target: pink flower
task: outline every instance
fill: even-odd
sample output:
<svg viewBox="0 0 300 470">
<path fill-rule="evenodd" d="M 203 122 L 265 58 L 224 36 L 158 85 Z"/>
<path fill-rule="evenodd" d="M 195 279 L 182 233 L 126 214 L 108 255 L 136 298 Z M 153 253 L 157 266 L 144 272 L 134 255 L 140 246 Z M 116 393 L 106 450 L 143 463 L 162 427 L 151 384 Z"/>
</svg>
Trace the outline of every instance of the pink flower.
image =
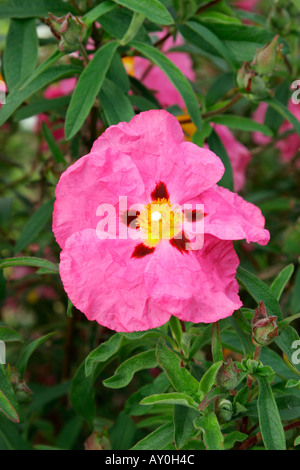
<svg viewBox="0 0 300 470">
<path fill-rule="evenodd" d="M 235 1 L 234 3 L 236 7 L 250 12 L 255 9 L 255 8 L 257 4 L 260 0 L 238 0 L 240 1 Z"/>
<path fill-rule="evenodd" d="M 245 146 L 238 141 L 229 129 L 225 126 L 218 124 L 215 126 L 215 130 L 220 138 L 228 154 L 231 163 L 233 175 L 234 185 L 234 191 L 238 192 L 244 187 L 246 178 L 245 176 L 248 165 L 251 159 L 251 154 Z"/>
<path fill-rule="evenodd" d="M 154 66 L 150 68 L 144 79 L 143 77 L 151 63 L 147 59 L 140 57 L 135 57 L 133 65 L 133 74 L 137 79 L 141 79 L 144 85 L 151 90 L 155 90 L 155 96 L 158 101 L 164 108 L 173 105 L 177 105 L 183 108 L 185 107 L 184 101 L 178 91 L 158 66 Z M 178 34 L 176 40 L 174 41 L 173 37 L 169 37 L 164 43 L 162 50 L 165 54 L 181 71 L 189 80 L 194 81 L 195 79 L 195 73 L 193 70 L 193 64 L 189 54 L 182 52 L 167 52 L 172 48 L 179 46 L 183 44 L 183 38 Z M 160 39 L 164 36 L 165 32 L 158 34 L 158 38 Z"/>
<path fill-rule="evenodd" d="M 95 142 L 90 153 L 71 165 L 62 175 L 56 189 L 56 198 L 53 220 L 53 230 L 57 241 L 61 247 L 60 275 L 65 289 L 70 299 L 88 318 L 116 331 L 130 332 L 158 327 L 168 321 L 172 314 L 185 321 L 198 322 L 213 322 L 230 315 L 242 305 L 238 295 L 238 286 L 235 275 L 239 260 L 234 250 L 232 240 L 244 239 L 262 244 L 268 243 L 270 233 L 264 229 L 264 219 L 259 209 L 237 195 L 217 185 L 225 170 L 220 159 L 212 152 L 185 141 L 183 132 L 176 118 L 164 110 L 153 110 L 136 115 L 129 123 L 123 122 L 108 128 Z M 127 197 L 128 205 L 139 202 L 141 209 L 126 223 L 124 211 L 116 220 L 119 233 L 125 228 L 129 236 L 125 239 L 106 232 L 106 238 L 100 238 L 97 229 L 100 214 L 96 212 L 100 204 L 110 204 L 118 208 L 120 196 Z M 195 219 L 204 219 L 205 238 L 203 248 L 187 251 L 186 243 L 192 236 Z M 155 220 L 161 219 L 159 237 L 148 236 L 154 217 L 146 218 L 153 204 L 159 205 Z M 169 237 L 164 237 L 166 220 L 161 203 L 172 209 Z M 197 210 L 183 213 L 178 209 L 187 204 L 204 204 L 204 212 Z M 176 238 L 182 227 L 178 223 L 184 216 L 184 232 L 181 239 Z"/>
<path fill-rule="evenodd" d="M 275 146 L 279 149 L 282 161 L 291 161 L 298 152 L 300 148 L 300 139 L 299 135 L 295 132 L 278 141 Z M 266 113 L 268 105 L 265 103 L 261 103 L 258 107 L 253 115 L 254 120 L 260 123 L 264 123 Z M 268 144 L 272 139 L 256 131 L 253 135 L 253 139 L 256 144 L 260 145 L 264 145 Z M 289 110 L 300 122 L 300 106 L 290 101 L 288 105 Z M 291 123 L 285 120 L 280 128 L 279 133 L 281 134 L 289 130 L 294 129 Z"/>
</svg>

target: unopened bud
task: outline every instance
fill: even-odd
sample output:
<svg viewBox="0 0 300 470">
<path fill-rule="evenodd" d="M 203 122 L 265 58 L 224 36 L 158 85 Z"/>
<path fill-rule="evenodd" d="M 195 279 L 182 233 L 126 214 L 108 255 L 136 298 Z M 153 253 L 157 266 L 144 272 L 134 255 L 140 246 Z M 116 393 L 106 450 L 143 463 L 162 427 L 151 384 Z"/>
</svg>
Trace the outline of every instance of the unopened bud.
<svg viewBox="0 0 300 470">
<path fill-rule="evenodd" d="M 105 434 L 100 432 L 94 431 L 86 440 L 84 443 L 85 450 L 111 450 L 111 444 L 107 436 L 103 435 Z"/>
<path fill-rule="evenodd" d="M 269 74 L 273 72 L 277 64 L 282 56 L 281 52 L 283 45 L 278 43 L 278 35 L 273 38 L 272 42 L 267 43 L 263 48 L 257 49 L 254 59 L 252 63 L 253 69 L 260 75 L 265 75 Z"/>
<path fill-rule="evenodd" d="M 31 401 L 32 399 L 32 391 L 27 385 L 25 381 L 20 378 L 20 374 L 13 369 L 10 374 L 10 380 L 13 386 L 15 393 L 16 398 L 19 403 L 27 403 Z"/>
<path fill-rule="evenodd" d="M 59 50 L 62 52 L 70 53 L 78 50 L 80 45 L 84 39 L 87 28 L 87 26 L 83 23 L 79 17 L 75 17 L 70 13 L 62 17 L 56 17 L 49 12 L 49 18 L 46 23 L 50 26 L 51 30 L 54 35 L 59 41 Z"/>
<path fill-rule="evenodd" d="M 235 389 L 238 384 L 240 380 L 240 371 L 236 366 L 236 365 L 232 360 L 230 357 L 225 363 L 223 363 L 218 372 L 216 378 L 216 384 L 222 388 L 220 389 L 226 390 L 226 391 Z"/>
<path fill-rule="evenodd" d="M 245 62 L 241 68 L 238 71 L 236 79 L 238 88 L 239 88 L 240 92 L 246 94 L 248 99 L 259 100 L 270 96 L 270 92 L 264 79 L 259 75 L 255 71 L 249 63 Z"/>
<path fill-rule="evenodd" d="M 218 409 L 220 417 L 225 421 L 227 422 L 231 420 L 233 413 L 233 408 L 232 404 L 229 400 L 225 399 L 224 399 L 220 401 L 219 405 L 219 409 Z"/>
<path fill-rule="evenodd" d="M 279 336 L 278 335 L 277 316 L 268 316 L 266 311 L 265 306 L 263 301 L 261 301 L 258 308 L 257 308 L 251 322 L 252 326 L 252 340 L 255 345 L 260 346 L 267 345 L 271 343 L 275 337 Z"/>
</svg>

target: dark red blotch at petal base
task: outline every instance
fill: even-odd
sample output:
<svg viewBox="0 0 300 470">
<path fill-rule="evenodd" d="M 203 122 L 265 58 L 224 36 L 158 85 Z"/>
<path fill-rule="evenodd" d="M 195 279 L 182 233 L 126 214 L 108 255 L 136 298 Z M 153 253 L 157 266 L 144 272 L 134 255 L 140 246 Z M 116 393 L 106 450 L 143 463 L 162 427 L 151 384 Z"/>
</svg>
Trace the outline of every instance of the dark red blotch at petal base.
<svg viewBox="0 0 300 470">
<path fill-rule="evenodd" d="M 165 183 L 161 182 L 160 182 L 158 183 L 157 183 L 155 188 L 151 194 L 151 197 L 153 201 L 155 201 L 159 199 L 169 199 L 169 194 L 166 187 Z"/>
<path fill-rule="evenodd" d="M 190 243 L 190 241 L 186 236 L 184 232 L 181 233 L 181 238 L 174 238 L 170 239 L 170 244 L 182 253 L 187 253 L 190 251 L 186 249 L 186 243 Z"/>
<path fill-rule="evenodd" d="M 128 211 L 124 213 L 120 216 L 121 221 L 129 227 L 133 228 L 133 225 L 129 225 L 135 220 L 136 220 L 140 213 L 141 212 L 137 211 L 136 212 L 133 216 L 132 214 L 128 215 L 130 214 L 128 213 L 132 211 Z"/>
<path fill-rule="evenodd" d="M 194 209 L 195 210 L 184 210 L 184 215 L 188 222 L 196 222 L 200 220 L 206 216 L 207 214 L 202 212 L 202 211 Z"/>
<path fill-rule="evenodd" d="M 142 258 L 154 252 L 155 251 L 155 247 L 151 247 L 151 248 L 146 246 L 142 243 L 140 243 L 140 244 L 136 246 L 131 256 L 133 258 Z"/>
</svg>

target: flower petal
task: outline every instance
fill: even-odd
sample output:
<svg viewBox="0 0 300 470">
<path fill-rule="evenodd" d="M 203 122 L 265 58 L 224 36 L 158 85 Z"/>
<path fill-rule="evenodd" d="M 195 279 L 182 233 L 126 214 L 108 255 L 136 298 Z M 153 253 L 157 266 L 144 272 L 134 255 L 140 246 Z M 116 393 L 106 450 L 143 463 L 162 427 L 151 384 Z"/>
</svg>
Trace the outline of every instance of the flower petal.
<svg viewBox="0 0 300 470">
<path fill-rule="evenodd" d="M 214 187 L 201 194 L 199 202 L 204 203 L 204 210 L 206 214 L 204 221 L 204 231 L 217 237 L 224 240 L 233 240 L 246 239 L 247 243 L 256 242 L 262 245 L 266 245 L 269 241 L 270 235 L 268 231 L 264 229 L 265 220 L 259 208 L 248 202 L 238 195 L 222 187 L 215 185 Z"/>
<path fill-rule="evenodd" d="M 127 196 L 129 205 L 133 202 L 145 202 L 144 185 L 136 167 L 129 156 L 108 148 L 103 150 L 97 154 L 93 152 L 81 158 L 63 173 L 56 188 L 56 198 L 53 216 L 53 230 L 57 241 L 62 248 L 68 237 L 78 231 L 88 228 L 96 228 L 98 222 L 97 209 L 101 204 L 110 204 L 117 207 L 119 200 L 119 196 Z"/>
<path fill-rule="evenodd" d="M 172 202 L 180 204 L 196 196 L 220 180 L 224 172 L 224 167 L 220 159 L 211 150 L 200 148 L 192 143 L 184 141 L 184 135 L 178 120 L 169 113 L 163 110 L 151 110 L 137 115 L 128 123 L 120 123 L 107 129 L 94 144 L 92 149 L 93 153 L 101 154 L 104 148 L 112 148 L 129 155 L 137 167 L 143 180 L 147 192 L 150 196 L 157 184 L 161 182 L 165 184 Z"/>
<path fill-rule="evenodd" d="M 219 240 L 211 236 L 207 236 L 202 250 L 181 253 L 168 243 L 162 243 L 156 248 L 155 252 L 151 257 L 145 271 L 145 280 L 146 286 L 153 299 L 164 303 L 168 311 L 182 320 L 186 321 L 210 323 L 229 316 L 242 305 L 238 295 L 238 284 L 235 278 L 236 271 L 239 261 L 231 242 Z"/>
<path fill-rule="evenodd" d="M 138 259 L 131 257 L 135 247 L 138 242 L 130 239 L 125 240 L 99 239 L 95 230 L 87 229 L 69 237 L 61 254 L 60 273 L 63 284 L 68 296 L 74 305 L 85 314 L 89 320 L 95 320 L 99 323 L 115 331 L 130 332 L 150 329 L 160 326 L 169 320 L 170 314 L 165 311 L 163 307 L 151 300 L 147 292 L 144 281 L 144 271 L 149 259 L 153 254 Z"/>
</svg>

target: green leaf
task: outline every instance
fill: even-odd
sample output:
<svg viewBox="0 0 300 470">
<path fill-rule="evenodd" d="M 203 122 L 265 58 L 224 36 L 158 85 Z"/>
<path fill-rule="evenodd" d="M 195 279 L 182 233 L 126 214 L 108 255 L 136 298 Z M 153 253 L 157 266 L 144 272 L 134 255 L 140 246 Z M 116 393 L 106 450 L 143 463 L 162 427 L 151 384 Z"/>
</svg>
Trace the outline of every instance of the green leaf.
<svg viewBox="0 0 300 470">
<path fill-rule="evenodd" d="M 257 405 L 260 429 L 266 450 L 286 450 L 286 445 L 284 432 L 281 420 L 275 399 L 271 388 L 266 378 L 258 376 L 256 376 L 259 387 L 259 396 Z"/>
<path fill-rule="evenodd" d="M 296 351 L 296 350 L 292 348 L 293 343 L 300 340 L 299 336 L 297 332 L 293 327 L 289 326 L 285 328 L 275 340 L 275 342 L 280 349 L 281 349 L 288 359 L 299 372 L 300 372 L 300 364 L 296 364 L 293 360 L 293 355 Z"/>
<path fill-rule="evenodd" d="M 23 340 L 19 333 L 12 329 L 8 327 L 0 325 L 0 340 L 6 342 L 4 343 L 11 342 L 22 342 Z"/>
<path fill-rule="evenodd" d="M 114 82 L 125 94 L 129 94 L 128 93 L 130 89 L 130 85 L 129 76 L 128 76 L 120 55 L 118 51 L 116 51 L 111 62 L 109 69 L 107 73 L 107 78 Z"/>
<path fill-rule="evenodd" d="M 124 121 L 129 122 L 135 115 L 130 101 L 127 95 L 125 95 L 121 89 L 112 81 L 106 78 L 104 82 L 101 90 L 99 94 L 99 98 L 101 106 L 107 122 L 109 126 L 117 124 Z"/>
<path fill-rule="evenodd" d="M 267 136 L 273 137 L 273 133 L 271 129 L 266 126 L 266 125 L 258 123 L 249 118 L 244 117 L 240 116 L 230 115 L 220 115 L 216 116 L 210 117 L 210 121 L 217 124 L 221 124 L 233 129 L 250 132 L 259 132 Z"/>
<path fill-rule="evenodd" d="M 268 127 L 273 131 L 276 136 L 285 118 L 272 107 L 268 106 L 267 110 L 265 115 L 264 124 Z M 276 88 L 274 98 L 283 104 L 281 105 L 287 106 L 290 94 L 289 84 L 288 80 L 285 80 Z"/>
<path fill-rule="evenodd" d="M 3 65 L 5 80 L 9 90 L 13 89 L 16 85 L 33 71 L 36 65 L 38 57 L 38 39 L 36 31 L 36 21 L 33 19 L 22 20 L 14 19 L 11 22 L 6 41 L 6 45 L 3 57 Z"/>
<path fill-rule="evenodd" d="M 248 436 L 248 435 L 244 433 L 242 433 L 238 431 L 234 431 L 224 436 L 224 446 L 225 450 L 229 449 L 233 449 L 232 448 L 236 442 L 242 442 L 249 437 Z"/>
<path fill-rule="evenodd" d="M 55 51 L 50 57 L 40 64 L 26 80 L 21 84 L 19 84 L 19 91 L 21 91 L 26 87 L 43 72 L 45 71 L 52 65 L 65 55 L 65 52 Z"/>
<path fill-rule="evenodd" d="M 163 369 L 167 375 L 174 388 L 177 392 L 184 393 L 188 395 L 197 400 L 198 396 L 198 382 L 188 371 L 185 367 L 181 367 L 180 362 L 180 357 L 176 353 L 172 351 L 162 342 L 158 341 L 156 348 L 156 353 L 158 362 Z"/>
<path fill-rule="evenodd" d="M 281 271 L 273 282 L 270 288 L 270 289 L 277 299 L 279 301 L 281 297 L 283 291 L 286 285 L 289 281 L 294 271 L 294 265 L 290 264 Z"/>
<path fill-rule="evenodd" d="M 104 14 L 109 12 L 118 7 L 112 2 L 113 1 L 107 0 L 102 3 L 98 5 L 91 10 L 82 17 L 81 20 L 88 26 L 90 25 Z"/>
<path fill-rule="evenodd" d="M 85 363 L 83 362 L 79 367 L 76 372 L 72 381 L 70 393 L 70 397 L 72 405 L 78 414 L 83 417 L 92 425 L 96 413 L 94 383 L 98 374 L 99 370 L 95 369 L 93 374 L 90 374 L 87 378 L 85 375 Z"/>
<path fill-rule="evenodd" d="M 57 163 L 65 163 L 66 165 L 66 161 L 61 151 L 58 146 L 56 141 L 54 138 L 52 133 L 45 122 L 46 121 L 42 121 L 42 129 L 43 135 L 54 158 Z"/>
<path fill-rule="evenodd" d="M 131 450 L 160 450 L 172 442 L 174 434 L 174 428 L 173 423 L 166 423 L 158 428 L 150 434 L 133 446 Z"/>
<path fill-rule="evenodd" d="M 197 128 L 200 129 L 201 125 L 201 115 L 196 97 L 190 84 L 186 77 L 182 73 L 172 62 L 172 61 L 165 56 L 165 54 L 151 46 L 137 41 L 133 41 L 129 44 L 160 68 L 170 80 L 181 95 L 185 103 L 189 115 Z"/>
<path fill-rule="evenodd" d="M 230 64 L 235 67 L 238 65 L 237 61 L 229 48 L 209 29 L 203 25 L 197 22 L 192 21 L 188 21 L 184 26 L 184 28 L 179 28 L 185 38 L 189 41 L 191 38 L 187 31 L 190 30 L 198 37 L 197 45 L 201 48 L 201 43 L 203 40 L 209 44 L 214 50 Z"/>
<path fill-rule="evenodd" d="M 220 323 L 216 322 L 212 324 L 212 352 L 213 362 L 219 362 L 219 361 L 223 362 L 224 360 L 222 346 L 221 338 L 220 335 L 219 324 Z"/>
<path fill-rule="evenodd" d="M 133 444 L 135 440 L 136 430 L 135 425 L 128 415 L 127 415 L 123 410 L 118 416 L 113 426 L 110 431 L 110 437 L 112 442 L 112 446 L 113 450 L 128 450 Z"/>
<path fill-rule="evenodd" d="M 27 450 L 29 447 L 28 443 L 24 441 L 24 440 L 21 436 L 20 432 L 21 432 L 19 425 L 11 422 L 6 419 L 0 415 L 0 436 L 10 450 Z"/>
<path fill-rule="evenodd" d="M 29 117 L 43 113 L 46 113 L 50 111 L 55 111 L 59 113 L 64 112 L 66 108 L 70 101 L 71 97 L 70 95 L 68 95 L 58 98 L 51 99 L 41 98 L 35 99 L 29 104 L 20 108 L 16 112 L 14 116 L 14 120 L 19 121 L 25 119 Z"/>
<path fill-rule="evenodd" d="M 269 287 L 254 275 L 248 271 L 241 267 L 237 268 L 237 279 L 244 287 L 256 302 L 264 301 L 265 306 L 269 315 L 277 316 L 280 320 L 282 317 L 281 310 L 277 299 Z"/>
<path fill-rule="evenodd" d="M 300 435 L 295 439 L 294 444 L 294 446 L 296 446 L 300 445 Z M 299 5 L 299 10 L 300 8 L 300 3 Z"/>
<path fill-rule="evenodd" d="M 180 321 L 178 318 L 179 317 L 171 316 L 169 323 L 170 329 L 174 338 L 179 346 L 181 346 L 182 342 L 182 329 Z"/>
<path fill-rule="evenodd" d="M 294 314 L 295 314 L 300 311 L 300 269 L 299 266 L 296 274 L 294 286 L 293 291 L 291 297 L 291 313 Z"/>
<path fill-rule="evenodd" d="M 20 423 L 20 415 L 19 406 L 17 402 L 13 388 L 5 371 L 4 366 L 0 363 L 0 414 L 4 415 L 11 421 L 15 423 Z"/>
<path fill-rule="evenodd" d="M 228 72 L 217 77 L 211 86 L 207 93 L 205 98 L 206 102 L 206 106 L 209 108 L 213 105 L 220 99 L 231 89 L 235 87 L 234 73 Z"/>
<path fill-rule="evenodd" d="M 240 310 L 234 312 L 232 316 L 227 319 L 231 324 L 238 335 L 242 343 L 245 355 L 249 355 L 251 356 L 254 351 L 254 346 L 252 342 L 251 335 L 251 328 L 249 324 Z M 250 329 L 247 331 L 246 327 Z"/>
<path fill-rule="evenodd" d="M 225 168 L 225 172 L 218 184 L 232 191 L 233 191 L 233 176 L 231 163 L 227 152 L 222 142 L 217 133 L 213 130 L 209 136 L 207 140 L 210 149 L 221 159 L 223 164 Z"/>
<path fill-rule="evenodd" d="M 58 266 L 51 262 L 47 260 L 35 257 L 16 257 L 14 258 L 8 258 L 0 260 L 0 269 L 3 268 L 14 266 L 29 266 L 47 269 L 48 270 L 58 274 L 59 270 Z"/>
<path fill-rule="evenodd" d="M 117 41 L 112 41 L 101 47 L 95 54 L 79 78 L 78 82 L 72 96 L 66 117 L 65 130 L 66 139 L 69 140 L 78 132 L 88 115 L 101 88 L 113 57 L 118 45 Z"/>
<path fill-rule="evenodd" d="M 7 0 L 1 2 L 0 7 L 0 18 L 10 18 L 8 17 L 17 18 L 46 17 L 50 11 L 53 15 L 62 16 L 70 12 L 76 15 L 76 12 L 70 3 L 70 2 L 67 3 L 62 0 L 32 0 L 28 1 L 20 0 Z"/>
<path fill-rule="evenodd" d="M 218 362 L 213 364 L 205 373 L 201 379 L 199 383 L 200 400 L 202 400 L 207 393 L 211 390 L 215 383 L 215 379 L 218 372 L 223 363 L 224 362 L 220 361 Z"/>
<path fill-rule="evenodd" d="M 145 17 L 143 14 L 135 12 L 132 18 L 131 22 L 127 31 L 121 40 L 120 39 L 120 44 L 123 46 L 134 39 L 141 27 L 145 19 Z"/>
<path fill-rule="evenodd" d="M 19 373 L 23 378 L 27 365 L 28 361 L 33 353 L 34 353 L 36 349 L 48 340 L 54 335 L 56 334 L 56 332 L 52 332 L 48 334 L 37 339 L 33 341 L 28 345 L 25 348 L 20 355 L 18 359 L 16 364 L 16 368 Z"/>
<path fill-rule="evenodd" d="M 164 404 L 175 405 L 179 405 L 197 410 L 198 406 L 196 402 L 187 394 L 181 393 L 171 392 L 173 393 L 167 393 L 152 395 L 145 398 L 141 402 L 142 405 Z"/>
<path fill-rule="evenodd" d="M 51 218 L 52 217 L 54 201 L 55 200 L 51 199 L 40 207 L 37 211 L 33 214 L 25 225 L 17 242 L 14 249 L 14 253 L 19 253 L 31 243 L 33 242 Z"/>
<path fill-rule="evenodd" d="M 173 419 L 174 423 L 174 434 L 176 447 L 179 449 L 183 447 L 187 441 L 191 438 L 194 430 L 194 426 L 193 422 L 199 415 L 199 411 L 195 410 L 177 404 L 174 408 L 174 415 Z"/>
<path fill-rule="evenodd" d="M 115 2 L 129 9 L 142 14 L 151 21 L 163 25 L 169 25 L 174 23 L 173 19 L 167 10 L 162 3 L 157 0 L 115 0 Z"/>
<path fill-rule="evenodd" d="M 147 369 L 155 368 L 157 366 L 157 362 L 155 354 L 155 350 L 149 350 L 136 355 L 132 357 L 127 360 L 116 369 L 115 374 L 111 377 L 103 381 L 103 383 L 106 387 L 113 388 L 120 388 L 124 387 L 129 384 L 133 377 L 135 373 L 142 370 Z"/>
<path fill-rule="evenodd" d="M 2 126 L 6 121 L 22 103 L 28 99 L 32 95 L 41 89 L 45 87 L 53 82 L 57 81 L 63 78 L 71 76 L 82 70 L 78 67 L 67 65 L 57 65 L 59 66 L 52 67 L 44 71 L 35 78 L 26 86 L 20 90 L 14 89 L 7 97 L 5 106 L 2 106 L 0 110 L 0 126 Z"/>
<path fill-rule="evenodd" d="M 132 11 L 119 7 L 106 14 L 101 17 L 101 27 L 107 32 L 114 38 L 121 40 L 127 32 L 132 20 L 133 15 Z M 147 44 L 151 45 L 151 41 L 143 24 L 137 33 L 136 38 L 137 40 Z"/>
<path fill-rule="evenodd" d="M 221 432 L 220 426 L 218 420 L 216 416 L 213 412 L 208 413 L 210 414 L 205 415 L 200 418 L 194 420 L 195 427 L 202 430 L 204 435 L 203 438 L 205 446 L 207 450 L 224 450 L 224 446 L 223 444 L 224 438 Z"/>
<path fill-rule="evenodd" d="M 264 101 L 277 111 L 281 116 L 292 124 L 295 130 L 300 137 L 300 123 L 297 119 L 289 110 L 289 109 L 278 100 L 275 98 L 270 98 L 272 97 L 269 98 L 264 100 Z"/>
</svg>

